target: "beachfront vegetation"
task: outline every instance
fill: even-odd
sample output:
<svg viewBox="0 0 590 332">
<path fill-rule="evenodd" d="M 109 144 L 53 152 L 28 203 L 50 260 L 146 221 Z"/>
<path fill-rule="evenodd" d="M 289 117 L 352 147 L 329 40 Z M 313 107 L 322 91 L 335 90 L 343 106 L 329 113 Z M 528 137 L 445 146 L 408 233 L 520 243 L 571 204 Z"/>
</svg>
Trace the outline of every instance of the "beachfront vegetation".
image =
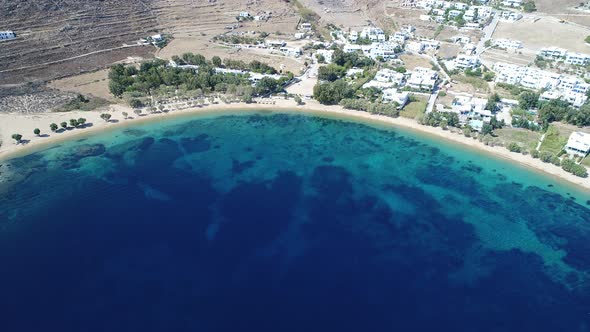
<svg viewBox="0 0 590 332">
<path fill-rule="evenodd" d="M 584 178 L 588 176 L 588 174 L 587 169 L 583 166 L 576 163 L 575 160 L 569 159 L 570 158 L 565 158 L 561 163 L 561 165 L 562 169 L 577 176 L 582 177 Z"/>
<path fill-rule="evenodd" d="M 294 100 L 297 104 L 298 105 L 302 105 L 304 104 L 300 96 L 296 96 L 295 95 Z"/>
<path fill-rule="evenodd" d="M 515 143 L 517 142 L 511 142 L 507 147 L 507 148 L 510 152 L 521 153 L 522 149 L 519 144 Z"/>
<path fill-rule="evenodd" d="M 373 114 L 382 115 L 393 117 L 399 116 L 399 111 L 397 108 L 398 105 L 394 103 L 388 104 L 373 102 L 363 99 L 356 99 L 350 98 L 348 99 L 344 99 L 340 101 L 340 104 L 343 108 L 348 109 L 363 111 Z"/>
<path fill-rule="evenodd" d="M 76 110 L 87 111 L 95 110 L 95 109 L 106 106 L 110 104 L 107 100 L 97 97 L 87 97 L 79 93 L 76 97 L 67 103 L 57 108 L 55 111 L 60 112 L 67 112 Z"/>
<path fill-rule="evenodd" d="M 111 67 L 109 74 L 109 88 L 111 93 L 117 97 L 124 97 L 133 108 L 143 107 L 147 103 L 152 102 L 150 97 L 161 98 L 167 98 L 173 96 L 186 96 L 192 98 L 197 98 L 205 94 L 214 93 L 226 93 L 244 91 L 249 92 L 252 86 L 248 73 L 237 73 L 217 72 L 215 68 L 220 65 L 220 59 L 216 58 L 210 61 L 200 54 L 186 53 L 179 57 L 174 55 L 173 59 L 177 64 L 198 66 L 198 68 L 181 68 L 169 66 L 165 60 L 157 59 L 142 63 L 139 68 L 117 64 Z M 257 60 L 247 63 L 240 60 L 224 59 L 222 66 L 228 69 L 247 70 L 252 72 L 268 74 L 276 74 L 277 70 Z M 277 79 L 266 77 L 257 84 L 251 92 L 253 96 L 281 91 L 285 83 L 294 76 L 287 72 L 287 76 Z M 237 97 L 243 97 L 243 93 Z M 245 99 L 250 99 L 246 95 Z"/>
<path fill-rule="evenodd" d="M 329 105 L 335 105 L 339 103 L 344 99 L 353 98 L 355 91 L 349 86 L 347 82 L 341 79 L 331 82 L 319 83 L 314 86 L 314 93 L 313 95 L 316 100 L 322 104 Z"/>
<path fill-rule="evenodd" d="M 400 112 L 400 116 L 407 118 L 414 119 L 419 119 L 423 117 L 426 111 L 427 101 L 420 99 L 415 98 L 409 102 Z"/>
<path fill-rule="evenodd" d="M 68 125 L 67 122 L 61 122 L 60 125 L 63 129 L 67 129 Z"/>
<path fill-rule="evenodd" d="M 106 122 L 109 122 L 112 116 L 110 115 L 112 114 L 104 113 L 100 115 L 101 119 L 102 119 Z"/>
<path fill-rule="evenodd" d="M 425 114 L 420 122 L 425 125 L 436 127 L 440 127 L 444 129 L 448 129 L 448 127 L 459 127 L 459 118 L 457 113 L 449 112 L 431 112 L 426 114 Z"/>
<path fill-rule="evenodd" d="M 52 132 L 56 132 L 58 128 L 58 125 L 55 123 L 51 123 L 50 125 L 50 129 Z"/>
<path fill-rule="evenodd" d="M 16 144 L 17 144 L 21 143 L 23 135 L 22 137 L 22 135 L 17 133 L 18 134 L 13 134 L 11 137 L 15 140 Z"/>
<path fill-rule="evenodd" d="M 41 132 L 39 128 L 35 128 L 33 131 L 33 133 L 37 136 L 39 136 Z"/>
</svg>

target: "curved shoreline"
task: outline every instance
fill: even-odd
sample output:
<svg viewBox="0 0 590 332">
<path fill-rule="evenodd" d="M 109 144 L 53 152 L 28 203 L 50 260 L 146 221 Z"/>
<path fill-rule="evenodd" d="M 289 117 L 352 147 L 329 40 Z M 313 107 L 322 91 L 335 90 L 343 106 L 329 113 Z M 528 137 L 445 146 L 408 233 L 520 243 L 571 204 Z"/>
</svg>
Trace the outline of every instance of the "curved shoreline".
<svg viewBox="0 0 590 332">
<path fill-rule="evenodd" d="M 545 163 L 532 157 L 510 152 L 506 148 L 487 146 L 473 139 L 434 127 L 420 125 L 416 121 L 403 118 L 394 118 L 372 114 L 360 111 L 345 110 L 339 106 L 330 106 L 322 105 L 314 101 L 308 101 L 306 105 L 296 106 L 292 100 L 276 100 L 276 104 L 227 104 L 209 105 L 198 108 L 189 108 L 166 113 L 152 114 L 125 120 L 121 112 L 126 112 L 133 115 L 133 111 L 127 107 L 119 105 L 114 105 L 113 120 L 120 120 L 116 123 L 107 123 L 100 118 L 100 112 L 87 112 L 49 113 L 34 115 L 0 114 L 0 131 L 4 143 L 0 148 L 0 162 L 33 153 L 56 144 L 78 138 L 82 138 L 106 131 L 163 120 L 199 115 L 210 115 L 215 116 L 227 114 L 235 114 L 241 111 L 272 111 L 284 113 L 300 113 L 327 118 L 357 122 L 383 127 L 398 127 L 408 129 L 419 134 L 460 144 L 478 152 L 482 152 L 511 162 L 515 162 L 530 169 L 569 183 L 590 191 L 590 178 L 580 178 L 566 172 L 559 167 Z M 86 118 L 88 123 L 93 123 L 93 127 L 82 129 L 74 129 L 60 133 L 53 133 L 48 137 L 33 137 L 33 128 L 39 128 L 44 132 L 48 131 L 49 124 L 53 122 L 57 123 L 80 117 Z M 31 139 L 27 145 L 17 145 L 10 141 L 11 132 L 5 132 L 8 130 L 23 134 L 25 139 Z"/>
</svg>

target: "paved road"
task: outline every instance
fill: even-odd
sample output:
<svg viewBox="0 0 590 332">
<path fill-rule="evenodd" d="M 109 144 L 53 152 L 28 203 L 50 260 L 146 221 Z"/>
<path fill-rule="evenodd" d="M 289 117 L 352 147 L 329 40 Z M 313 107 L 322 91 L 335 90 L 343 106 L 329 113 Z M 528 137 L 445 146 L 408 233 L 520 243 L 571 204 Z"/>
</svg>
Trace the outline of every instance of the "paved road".
<svg viewBox="0 0 590 332">
<path fill-rule="evenodd" d="M 476 48 L 476 53 L 477 55 L 481 55 L 485 50 L 485 42 L 491 39 L 496 29 L 499 22 L 499 17 L 500 13 L 496 11 L 495 13 L 494 11 L 494 17 L 491 23 L 485 27 L 484 26 L 483 33 L 484 35 L 478 44 Z"/>
</svg>

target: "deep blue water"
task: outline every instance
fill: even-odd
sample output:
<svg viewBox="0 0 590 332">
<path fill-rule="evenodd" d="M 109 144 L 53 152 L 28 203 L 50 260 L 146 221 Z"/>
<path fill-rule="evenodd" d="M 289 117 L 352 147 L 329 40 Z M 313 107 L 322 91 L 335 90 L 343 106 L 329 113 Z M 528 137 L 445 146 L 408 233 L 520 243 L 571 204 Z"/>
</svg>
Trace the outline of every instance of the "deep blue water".
<svg viewBox="0 0 590 332">
<path fill-rule="evenodd" d="M 169 120 L 165 123 L 139 126 L 69 143 L 0 164 L 0 331 L 483 331 L 590 331 L 590 209 L 590 195 L 518 166 L 407 132 L 319 118 L 278 114 L 252 114 L 245 116 Z"/>
</svg>

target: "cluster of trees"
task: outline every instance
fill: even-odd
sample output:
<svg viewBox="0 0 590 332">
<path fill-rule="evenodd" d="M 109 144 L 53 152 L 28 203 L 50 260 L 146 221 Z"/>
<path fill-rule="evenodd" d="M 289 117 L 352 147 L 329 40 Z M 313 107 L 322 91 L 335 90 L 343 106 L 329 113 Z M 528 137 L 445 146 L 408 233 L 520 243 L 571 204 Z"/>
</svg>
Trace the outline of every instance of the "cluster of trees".
<svg viewBox="0 0 590 332">
<path fill-rule="evenodd" d="M 557 166 L 561 166 L 565 171 L 584 178 L 588 176 L 588 171 L 585 167 L 576 163 L 575 160 L 567 158 L 567 157 L 562 160 L 557 156 L 549 152 L 540 152 L 536 150 L 531 151 L 531 156 L 536 159 L 540 159 L 542 161 L 546 163 L 551 163 Z"/>
<path fill-rule="evenodd" d="M 251 44 L 253 45 L 258 44 L 264 42 L 263 38 L 254 37 L 239 35 L 231 34 L 233 35 L 222 35 L 216 36 L 212 39 L 215 41 L 219 41 L 232 44 Z"/>
<path fill-rule="evenodd" d="M 375 65 L 375 61 L 357 52 L 353 52 L 347 53 L 339 48 L 335 48 L 332 58 L 332 62 L 337 65 L 342 66 L 348 69 L 355 67 L 360 68 L 367 68 Z"/>
<path fill-rule="evenodd" d="M 400 112 L 397 108 L 399 105 L 396 103 L 391 103 L 387 104 L 371 102 L 367 100 L 363 99 L 355 99 L 349 98 L 341 100 L 339 104 L 346 109 L 350 109 L 368 112 L 374 114 L 383 115 L 393 117 L 398 117 Z"/>
<path fill-rule="evenodd" d="M 318 78 L 319 80 L 332 82 L 345 76 L 347 71 L 348 70 L 344 67 L 334 63 L 324 66 L 319 67 L 318 74 Z"/>
<path fill-rule="evenodd" d="M 536 11 L 536 5 L 534 1 L 533 0 L 529 0 L 523 3 L 523 11 L 527 13 L 530 13 Z"/>
<path fill-rule="evenodd" d="M 341 100 L 354 97 L 355 91 L 345 80 L 339 79 L 332 82 L 319 83 L 314 86 L 313 95 L 316 100 L 322 104 L 329 105 L 334 105 L 338 104 Z"/>
<path fill-rule="evenodd" d="M 217 73 L 213 67 L 222 60 L 218 57 L 208 61 L 201 55 L 197 54 L 187 53 L 175 58 L 176 63 L 184 64 L 199 65 L 198 71 L 191 69 L 184 69 L 169 67 L 165 61 L 159 59 L 142 63 L 139 69 L 133 66 L 126 66 L 118 63 L 112 67 L 109 73 L 110 82 L 109 87 L 112 94 L 118 97 L 125 96 L 130 98 L 130 104 L 134 107 L 142 107 L 142 102 L 138 98 L 151 95 L 173 95 L 177 90 L 199 92 L 199 96 L 206 92 L 217 92 L 224 93 L 229 90 L 246 89 L 252 89 L 248 74 Z M 240 69 L 248 69 L 253 71 L 272 74 L 277 72 L 274 68 L 258 61 L 253 61 L 247 64 L 242 61 L 225 59 L 225 66 Z M 263 78 L 250 93 L 258 94 L 278 91 L 289 78 L 285 77 L 278 80 L 271 78 Z"/>
<path fill-rule="evenodd" d="M 587 103 L 581 106 L 580 109 L 573 109 L 566 101 L 560 100 L 552 100 L 542 104 L 539 110 L 538 116 L 540 121 L 544 124 L 547 124 L 556 121 L 563 121 L 578 126 L 590 126 L 590 103 Z"/>
<path fill-rule="evenodd" d="M 577 164 L 574 160 L 567 158 L 565 158 L 561 163 L 561 165 L 562 169 L 577 176 L 582 177 L 584 178 L 588 176 L 588 174 L 587 170 L 584 166 Z"/>
<path fill-rule="evenodd" d="M 424 114 L 424 115 L 421 121 L 422 124 L 434 127 L 440 127 L 444 129 L 451 127 L 460 127 L 458 114 L 451 112 L 432 112 Z"/>
</svg>

